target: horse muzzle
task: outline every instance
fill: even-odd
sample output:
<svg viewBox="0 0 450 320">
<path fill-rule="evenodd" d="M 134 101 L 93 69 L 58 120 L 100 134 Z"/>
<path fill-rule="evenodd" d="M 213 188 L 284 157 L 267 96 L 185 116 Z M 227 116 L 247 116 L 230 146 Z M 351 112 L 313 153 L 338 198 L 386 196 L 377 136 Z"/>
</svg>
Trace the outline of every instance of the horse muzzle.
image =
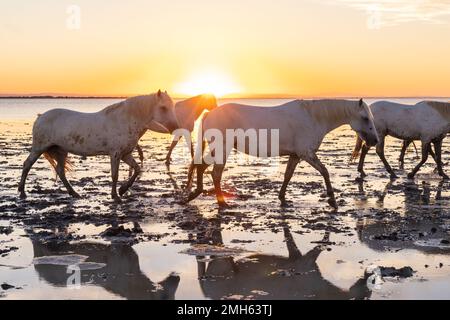
<svg viewBox="0 0 450 320">
<path fill-rule="evenodd" d="M 377 145 L 379 141 L 377 136 L 373 135 L 369 135 L 363 132 L 360 132 L 359 135 L 362 140 L 368 145 L 366 146 L 372 147 Z"/>
<path fill-rule="evenodd" d="M 167 126 L 166 127 L 168 131 L 172 134 L 174 133 L 174 131 L 178 130 L 180 128 L 178 124 L 179 123 L 172 123 Z"/>
</svg>

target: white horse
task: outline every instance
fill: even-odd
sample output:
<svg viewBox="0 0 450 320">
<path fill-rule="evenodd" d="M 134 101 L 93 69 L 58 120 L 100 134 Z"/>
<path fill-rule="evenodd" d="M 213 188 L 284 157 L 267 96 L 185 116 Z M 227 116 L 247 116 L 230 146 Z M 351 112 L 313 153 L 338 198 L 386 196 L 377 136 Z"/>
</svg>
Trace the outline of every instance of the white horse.
<svg viewBox="0 0 450 320">
<path fill-rule="evenodd" d="M 195 123 L 204 111 L 211 111 L 217 107 L 217 100 L 215 96 L 204 94 L 205 95 L 200 95 L 175 103 L 175 113 L 179 124 L 179 128 L 185 130 L 185 133 L 189 132 L 189 135 L 184 135 L 188 142 L 192 158 L 194 155 L 194 150 L 191 135 L 194 129 Z M 168 153 L 165 159 L 166 165 L 170 165 L 171 155 L 174 149 L 179 142 L 183 135 L 175 134 L 173 141 L 168 151 Z M 167 133 L 164 129 L 157 126 L 152 126 L 150 130 L 162 133 Z M 137 149 L 141 162 L 144 160 L 143 152 L 140 146 L 138 144 Z"/>
<path fill-rule="evenodd" d="M 80 198 L 66 179 L 65 172 L 68 168 L 69 162 L 67 157 L 68 153 L 84 156 L 110 155 L 111 160 L 112 189 L 111 196 L 117 202 L 121 202 L 117 192 L 117 186 L 119 166 L 121 160 L 134 169 L 134 174 L 127 182 L 120 187 L 119 193 L 121 197 L 132 185 L 140 172 L 140 168 L 131 154 L 142 134 L 156 123 L 172 132 L 178 128 L 178 123 L 175 115 L 173 101 L 167 93 L 160 91 L 156 94 L 134 97 L 108 107 L 96 113 L 83 113 L 62 109 L 51 110 L 38 117 L 33 127 L 33 142 L 31 152 L 24 164 L 19 189 L 21 198 L 25 198 L 25 182 L 30 169 L 42 153 L 54 168 L 71 196 Z"/>
<path fill-rule="evenodd" d="M 430 153 L 433 157 L 431 146 L 432 142 L 435 147 L 435 153 L 434 158 L 437 165 L 437 172 L 445 179 L 449 179 L 442 169 L 442 142 L 446 135 L 450 130 L 450 103 L 428 101 L 424 101 L 414 105 L 408 105 L 384 101 L 380 101 L 371 105 L 371 109 L 374 115 L 374 120 L 380 140 L 376 147 L 376 151 L 383 163 L 386 169 L 390 174 L 391 178 L 396 178 L 397 176 L 387 161 L 384 154 L 384 142 L 387 135 L 404 140 L 406 146 L 412 141 L 421 140 L 422 144 L 422 158 L 420 162 L 408 176 L 411 180 L 427 160 Z M 352 158 L 356 159 L 361 151 L 360 159 L 358 169 L 362 176 L 366 175 L 363 169 L 365 157 L 371 147 L 363 144 L 361 140 L 358 138 Z M 401 159 L 405 156 L 402 149 Z"/>
<path fill-rule="evenodd" d="M 279 195 L 282 205 L 286 203 L 285 196 L 286 190 L 298 163 L 303 160 L 319 171 L 324 178 L 330 205 L 337 209 L 337 204 L 335 198 L 328 171 L 318 158 L 316 154 L 325 136 L 331 131 L 343 125 L 348 124 L 370 145 L 375 145 L 378 140 L 370 109 L 362 100 L 358 101 L 338 100 L 296 100 L 277 107 L 262 107 L 233 104 L 224 105 L 208 113 L 203 120 L 202 129 L 203 134 L 210 129 L 219 130 L 223 136 L 228 129 L 239 130 L 257 129 L 279 130 L 279 154 L 269 155 L 267 156 L 290 156 L 283 184 Z M 215 162 L 212 173 L 217 199 L 220 206 L 227 206 L 220 185 L 223 172 L 228 154 L 224 154 L 223 162 L 219 163 Z M 189 195 L 188 202 L 199 196 L 203 190 L 203 175 L 208 165 L 204 160 L 202 164 L 193 164 L 191 167 L 188 182 L 189 187 L 195 168 L 197 172 L 197 189 Z M 259 141 L 256 147 L 258 155 L 262 144 L 271 145 L 271 141 Z M 247 145 L 240 151 L 249 154 L 252 146 Z M 228 144 L 224 138 L 224 150 Z M 236 140 L 231 142 L 237 149 Z M 212 141 L 208 140 L 210 146 Z M 204 142 L 202 147 L 204 151 Z"/>
</svg>

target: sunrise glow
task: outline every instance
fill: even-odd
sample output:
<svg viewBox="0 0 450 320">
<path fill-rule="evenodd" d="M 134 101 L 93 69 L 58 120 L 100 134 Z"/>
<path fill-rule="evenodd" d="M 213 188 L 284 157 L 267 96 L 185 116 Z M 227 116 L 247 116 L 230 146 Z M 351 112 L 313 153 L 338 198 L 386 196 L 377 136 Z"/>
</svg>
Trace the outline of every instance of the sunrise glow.
<svg viewBox="0 0 450 320">
<path fill-rule="evenodd" d="M 235 83 L 231 78 L 223 73 L 211 71 L 205 72 L 198 72 L 189 77 L 186 81 L 184 81 L 179 84 L 175 85 L 174 91 L 182 95 L 192 96 L 204 93 L 208 93 L 213 94 L 217 97 L 223 97 L 232 94 L 238 94 L 242 91 Z"/>
<path fill-rule="evenodd" d="M 331 1 L 325 0 L 303 1 L 281 0 L 275 4 L 271 1 L 249 0 L 244 1 L 170 0 L 137 1 L 132 5 L 104 0 L 78 0 L 72 11 L 68 1 L 52 0 L 40 1 L 23 0 L 2 2 L 0 13 L 0 38 L 2 45 L 0 64 L 0 95 L 16 95 L 39 94 L 96 96 L 129 96 L 165 90 L 176 98 L 206 92 L 228 97 L 370 97 L 450 97 L 450 45 L 446 39 L 450 39 L 450 4 L 447 0 L 413 1 L 407 7 L 405 0 L 380 1 L 342 0 Z"/>
</svg>

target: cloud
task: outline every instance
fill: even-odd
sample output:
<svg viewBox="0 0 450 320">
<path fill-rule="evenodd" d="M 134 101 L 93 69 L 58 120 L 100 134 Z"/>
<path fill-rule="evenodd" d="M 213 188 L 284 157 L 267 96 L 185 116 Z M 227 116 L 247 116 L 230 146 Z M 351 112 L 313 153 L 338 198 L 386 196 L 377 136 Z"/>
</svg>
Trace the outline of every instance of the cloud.
<svg viewBox="0 0 450 320">
<path fill-rule="evenodd" d="M 450 0 L 377 0 L 335 0 L 328 3 L 341 4 L 366 12 L 368 16 L 368 27 L 376 29 L 381 27 L 398 25 L 402 23 L 418 21 L 426 23 L 439 24 L 449 23 L 450 13 Z"/>
</svg>

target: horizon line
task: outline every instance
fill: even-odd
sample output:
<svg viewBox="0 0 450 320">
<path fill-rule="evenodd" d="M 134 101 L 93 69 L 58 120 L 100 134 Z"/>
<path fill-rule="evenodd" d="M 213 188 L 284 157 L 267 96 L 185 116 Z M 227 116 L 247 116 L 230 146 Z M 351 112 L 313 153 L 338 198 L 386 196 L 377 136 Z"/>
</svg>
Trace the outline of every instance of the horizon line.
<svg viewBox="0 0 450 320">
<path fill-rule="evenodd" d="M 387 96 L 379 95 L 307 95 L 285 94 L 238 94 L 236 95 L 232 94 L 231 95 L 227 95 L 218 98 L 219 100 L 234 99 L 302 99 L 329 98 L 352 99 L 362 98 L 367 99 L 381 98 L 398 99 L 436 98 L 445 99 L 450 98 L 450 96 L 430 95 L 404 95 L 406 96 L 398 95 L 385 95 Z M 134 96 L 138 96 L 141 94 L 121 95 L 98 95 L 58 94 L 0 94 L 0 99 L 126 99 Z M 171 97 L 175 100 L 185 99 L 192 96 L 186 95 L 175 95 Z"/>
</svg>

